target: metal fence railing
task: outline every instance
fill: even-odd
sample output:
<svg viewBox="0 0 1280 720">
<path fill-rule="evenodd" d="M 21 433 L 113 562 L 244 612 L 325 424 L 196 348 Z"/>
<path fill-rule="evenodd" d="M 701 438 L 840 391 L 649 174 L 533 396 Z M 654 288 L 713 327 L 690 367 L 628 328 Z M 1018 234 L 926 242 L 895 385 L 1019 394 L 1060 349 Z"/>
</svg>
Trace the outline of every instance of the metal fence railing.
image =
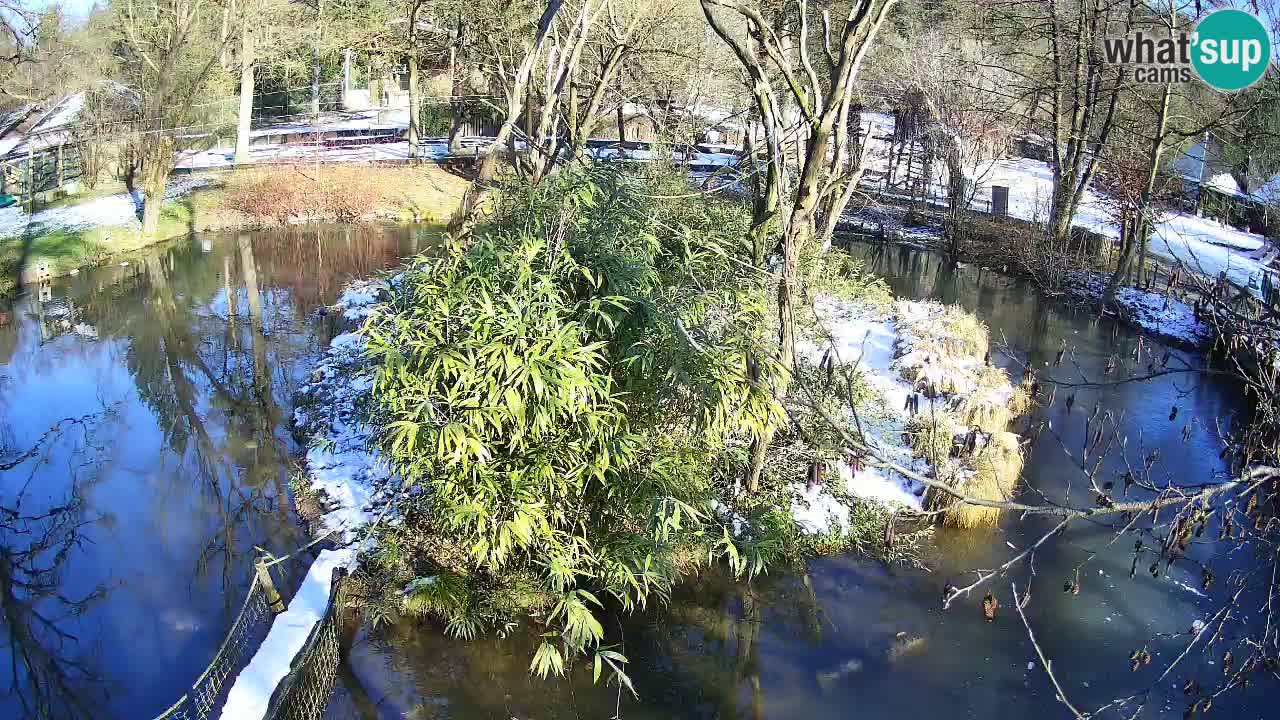
<svg viewBox="0 0 1280 720">
<path fill-rule="evenodd" d="M 246 649 L 258 635 L 258 630 L 265 624 L 269 624 L 272 614 L 266 591 L 259 577 L 255 574 L 240 612 L 213 659 L 188 692 L 159 716 L 155 720 L 205 720 L 211 716 L 219 701 L 225 681 L 239 666 Z"/>
<path fill-rule="evenodd" d="M 334 569 L 328 603 L 321 618 L 316 624 L 302 649 L 294 659 L 288 674 L 277 688 L 267 713 L 265 720 L 321 720 L 337 681 L 342 652 L 344 609 L 347 598 L 347 569 L 339 567 Z"/>
<path fill-rule="evenodd" d="M 7 159 L 0 163 L 0 194 L 11 195 L 21 198 L 29 198 L 32 193 L 41 193 L 59 189 L 81 178 L 83 174 L 83 163 L 79 145 L 67 144 L 42 150 L 27 156 Z"/>
</svg>

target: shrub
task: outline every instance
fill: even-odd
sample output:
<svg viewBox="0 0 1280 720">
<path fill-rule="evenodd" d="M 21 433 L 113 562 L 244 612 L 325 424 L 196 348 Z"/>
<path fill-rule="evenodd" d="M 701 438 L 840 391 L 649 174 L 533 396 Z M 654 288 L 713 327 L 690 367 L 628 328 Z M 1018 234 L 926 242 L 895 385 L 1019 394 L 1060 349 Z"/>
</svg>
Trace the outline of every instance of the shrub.
<svg viewBox="0 0 1280 720">
<path fill-rule="evenodd" d="M 425 488 L 402 502 L 406 524 L 383 550 L 382 565 L 408 581 L 404 611 L 443 618 L 457 634 L 469 635 L 509 622 L 520 612 L 534 613 L 551 629 L 530 668 L 539 674 L 559 673 L 573 654 L 600 649 L 604 632 L 596 614 L 607 599 L 628 610 L 667 596 L 690 549 L 707 547 L 711 485 L 707 472 L 726 452 L 730 438 L 755 435 L 780 410 L 765 385 L 746 381 L 746 356 L 759 342 L 765 305 L 762 283 L 730 260 L 735 230 L 672 202 L 654 202 L 656 180 L 634 180 L 600 170 L 560 173 L 536 186 L 511 185 L 497 197 L 492 218 L 478 227 L 467 245 L 452 243 L 441 257 L 418 258 L 409 265 L 387 304 L 375 308 L 364 330 L 379 368 L 374 386 L 378 443 L 408 485 Z"/>
<path fill-rule="evenodd" d="M 320 168 L 287 166 L 273 166 L 243 171 L 227 189 L 226 206 L 244 213 L 258 222 L 286 223 L 313 220 L 333 220 L 352 223 L 373 215 L 383 191 L 377 182 L 370 180 L 381 176 L 358 167 L 337 166 Z"/>
</svg>

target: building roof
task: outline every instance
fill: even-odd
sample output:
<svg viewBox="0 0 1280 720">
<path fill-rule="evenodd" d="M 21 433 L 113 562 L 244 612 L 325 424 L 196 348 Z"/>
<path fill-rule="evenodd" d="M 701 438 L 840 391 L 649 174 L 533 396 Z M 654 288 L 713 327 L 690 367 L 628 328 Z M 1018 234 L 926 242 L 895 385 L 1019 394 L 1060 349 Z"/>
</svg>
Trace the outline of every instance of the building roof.
<svg viewBox="0 0 1280 720">
<path fill-rule="evenodd" d="M 70 141 L 74 130 L 80 120 L 89 91 L 97 92 L 124 99 L 136 105 L 137 97 L 136 91 L 110 80 L 98 83 L 94 88 L 67 94 L 47 103 L 29 105 L 0 117 L 0 159 L 11 159 L 24 156 L 31 152 L 38 152 Z"/>
</svg>

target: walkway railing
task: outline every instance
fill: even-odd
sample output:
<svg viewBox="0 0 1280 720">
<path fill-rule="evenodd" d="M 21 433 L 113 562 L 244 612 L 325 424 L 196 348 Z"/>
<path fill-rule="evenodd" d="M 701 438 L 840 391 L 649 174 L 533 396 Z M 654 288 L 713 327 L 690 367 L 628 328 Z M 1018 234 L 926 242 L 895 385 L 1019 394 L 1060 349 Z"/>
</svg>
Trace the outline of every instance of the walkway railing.
<svg viewBox="0 0 1280 720">
<path fill-rule="evenodd" d="M 210 663 L 188 692 L 155 720 L 205 720 L 212 716 L 226 679 L 238 667 L 247 647 L 257 634 L 257 630 L 265 624 L 269 625 L 272 614 L 267 591 L 262 582 L 260 572 L 255 574 L 240 612 L 219 649 Z"/>
<path fill-rule="evenodd" d="M 279 685 L 274 695 L 265 720 L 319 720 L 323 717 L 337 680 L 339 664 L 343 653 L 344 609 L 347 598 L 347 569 L 339 567 L 334 569 L 330 589 L 329 601 L 321 618 L 314 627 L 306 643 L 293 661 L 289 673 Z"/>
<path fill-rule="evenodd" d="M 255 563 L 255 573 L 240 611 L 210 663 L 188 691 L 154 720 L 209 720 L 219 706 L 225 683 L 232 674 L 242 668 L 245 653 L 251 644 L 261 640 L 263 627 L 270 627 L 272 617 L 286 609 L 271 574 L 271 568 L 298 557 L 318 544 L 329 539 L 331 533 L 325 533 L 307 544 L 283 556 L 273 556 L 265 552 Z M 338 586 L 335 580 L 330 599 L 331 606 Z M 317 627 L 328 621 L 329 610 L 327 608 L 325 618 Z"/>
</svg>

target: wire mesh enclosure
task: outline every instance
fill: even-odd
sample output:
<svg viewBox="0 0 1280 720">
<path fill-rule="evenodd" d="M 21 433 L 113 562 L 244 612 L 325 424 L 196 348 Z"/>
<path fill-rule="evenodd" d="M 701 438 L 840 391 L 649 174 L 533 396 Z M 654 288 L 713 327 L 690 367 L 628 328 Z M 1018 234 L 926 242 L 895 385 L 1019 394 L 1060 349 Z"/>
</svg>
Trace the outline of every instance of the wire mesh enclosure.
<svg viewBox="0 0 1280 720">
<path fill-rule="evenodd" d="M 240 612 L 219 649 L 206 669 L 196 681 L 190 690 L 155 720 L 205 720 L 212 716 L 227 678 L 240 667 L 240 662 L 246 650 L 260 634 L 260 629 L 270 624 L 271 614 L 263 587 L 256 575 L 251 584 Z"/>
<path fill-rule="evenodd" d="M 347 573 L 346 568 L 335 568 L 330 587 L 330 597 L 324 613 L 313 629 L 305 645 L 295 658 L 289 673 L 278 687 L 266 716 L 268 720 L 318 720 L 323 717 L 337 680 L 342 649 L 344 606 L 346 601 Z"/>
</svg>

